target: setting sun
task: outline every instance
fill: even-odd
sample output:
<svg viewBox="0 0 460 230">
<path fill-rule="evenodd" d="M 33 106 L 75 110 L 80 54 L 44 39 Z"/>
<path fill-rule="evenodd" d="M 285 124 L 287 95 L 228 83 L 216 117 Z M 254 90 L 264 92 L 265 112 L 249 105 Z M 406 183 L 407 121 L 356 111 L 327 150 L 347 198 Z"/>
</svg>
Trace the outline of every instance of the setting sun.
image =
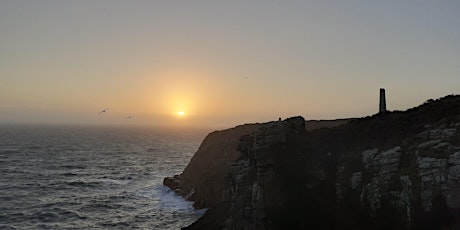
<svg viewBox="0 0 460 230">
<path fill-rule="evenodd" d="M 185 114 L 185 112 L 184 111 L 181 111 L 177 112 L 177 115 L 180 116 L 184 116 Z"/>
</svg>

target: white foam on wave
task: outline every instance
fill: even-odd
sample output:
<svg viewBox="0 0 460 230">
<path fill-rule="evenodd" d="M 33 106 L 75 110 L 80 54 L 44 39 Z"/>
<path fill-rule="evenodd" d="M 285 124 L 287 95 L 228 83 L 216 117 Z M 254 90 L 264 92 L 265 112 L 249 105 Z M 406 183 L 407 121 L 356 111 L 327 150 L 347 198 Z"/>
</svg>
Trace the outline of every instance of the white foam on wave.
<svg viewBox="0 0 460 230">
<path fill-rule="evenodd" d="M 157 195 L 159 196 L 160 200 L 160 208 L 164 209 L 173 210 L 185 210 L 192 211 L 194 210 L 193 206 L 193 202 L 184 200 L 181 196 L 179 196 L 165 186 L 160 185 L 156 190 L 157 190 Z"/>
<path fill-rule="evenodd" d="M 150 187 L 148 191 L 144 191 L 143 193 L 153 199 L 160 210 L 170 212 L 184 212 L 195 213 L 202 216 L 207 209 L 202 209 L 198 210 L 193 207 L 193 202 L 185 200 L 184 198 L 178 195 L 165 186 L 160 184 L 157 184 L 151 187 Z"/>
</svg>

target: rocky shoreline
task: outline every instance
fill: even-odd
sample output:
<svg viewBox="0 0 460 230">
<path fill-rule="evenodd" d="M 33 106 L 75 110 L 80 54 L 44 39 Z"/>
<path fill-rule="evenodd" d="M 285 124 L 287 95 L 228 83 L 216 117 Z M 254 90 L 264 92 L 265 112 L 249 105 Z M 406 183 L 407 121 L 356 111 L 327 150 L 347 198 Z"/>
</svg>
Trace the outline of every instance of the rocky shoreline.
<svg viewBox="0 0 460 230">
<path fill-rule="evenodd" d="M 301 117 L 260 124 L 249 124 L 211 133 L 207 136 L 187 167 L 181 175 L 165 178 L 164 184 L 187 199 L 194 201 L 195 208 L 209 208 L 204 216 L 186 229 L 411 229 L 460 229 L 460 96 L 449 96 L 436 100 L 431 100 L 422 105 L 404 112 L 391 112 L 358 119 L 323 122 L 324 126 L 316 121 L 306 121 Z"/>
</svg>

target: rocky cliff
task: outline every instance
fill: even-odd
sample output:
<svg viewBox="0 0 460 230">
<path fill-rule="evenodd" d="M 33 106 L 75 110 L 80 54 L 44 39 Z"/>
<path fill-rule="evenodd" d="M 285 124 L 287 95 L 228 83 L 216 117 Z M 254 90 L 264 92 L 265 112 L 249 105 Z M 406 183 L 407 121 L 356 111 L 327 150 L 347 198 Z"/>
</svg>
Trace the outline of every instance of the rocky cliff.
<svg viewBox="0 0 460 230">
<path fill-rule="evenodd" d="M 430 100 L 420 106 L 404 112 L 389 112 L 368 117 L 331 123 L 323 127 L 317 123 L 305 122 L 301 116 L 282 121 L 239 126 L 234 128 L 209 134 L 183 173 L 175 178 L 166 178 L 164 183 L 195 203 L 196 207 L 209 207 L 207 214 L 186 229 L 460 229 L 460 96 L 449 96 L 436 100 Z"/>
</svg>

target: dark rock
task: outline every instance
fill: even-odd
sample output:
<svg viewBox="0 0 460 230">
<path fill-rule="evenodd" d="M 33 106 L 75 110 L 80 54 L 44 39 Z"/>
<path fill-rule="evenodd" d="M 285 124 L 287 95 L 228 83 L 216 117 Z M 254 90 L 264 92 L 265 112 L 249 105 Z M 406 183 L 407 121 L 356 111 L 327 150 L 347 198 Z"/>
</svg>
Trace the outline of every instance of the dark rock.
<svg viewBox="0 0 460 230">
<path fill-rule="evenodd" d="M 170 189 L 174 191 L 178 191 L 180 189 L 181 183 L 180 175 L 176 175 L 172 177 L 168 177 L 164 178 L 163 182 L 163 186 L 164 185 L 170 188 Z"/>
</svg>

